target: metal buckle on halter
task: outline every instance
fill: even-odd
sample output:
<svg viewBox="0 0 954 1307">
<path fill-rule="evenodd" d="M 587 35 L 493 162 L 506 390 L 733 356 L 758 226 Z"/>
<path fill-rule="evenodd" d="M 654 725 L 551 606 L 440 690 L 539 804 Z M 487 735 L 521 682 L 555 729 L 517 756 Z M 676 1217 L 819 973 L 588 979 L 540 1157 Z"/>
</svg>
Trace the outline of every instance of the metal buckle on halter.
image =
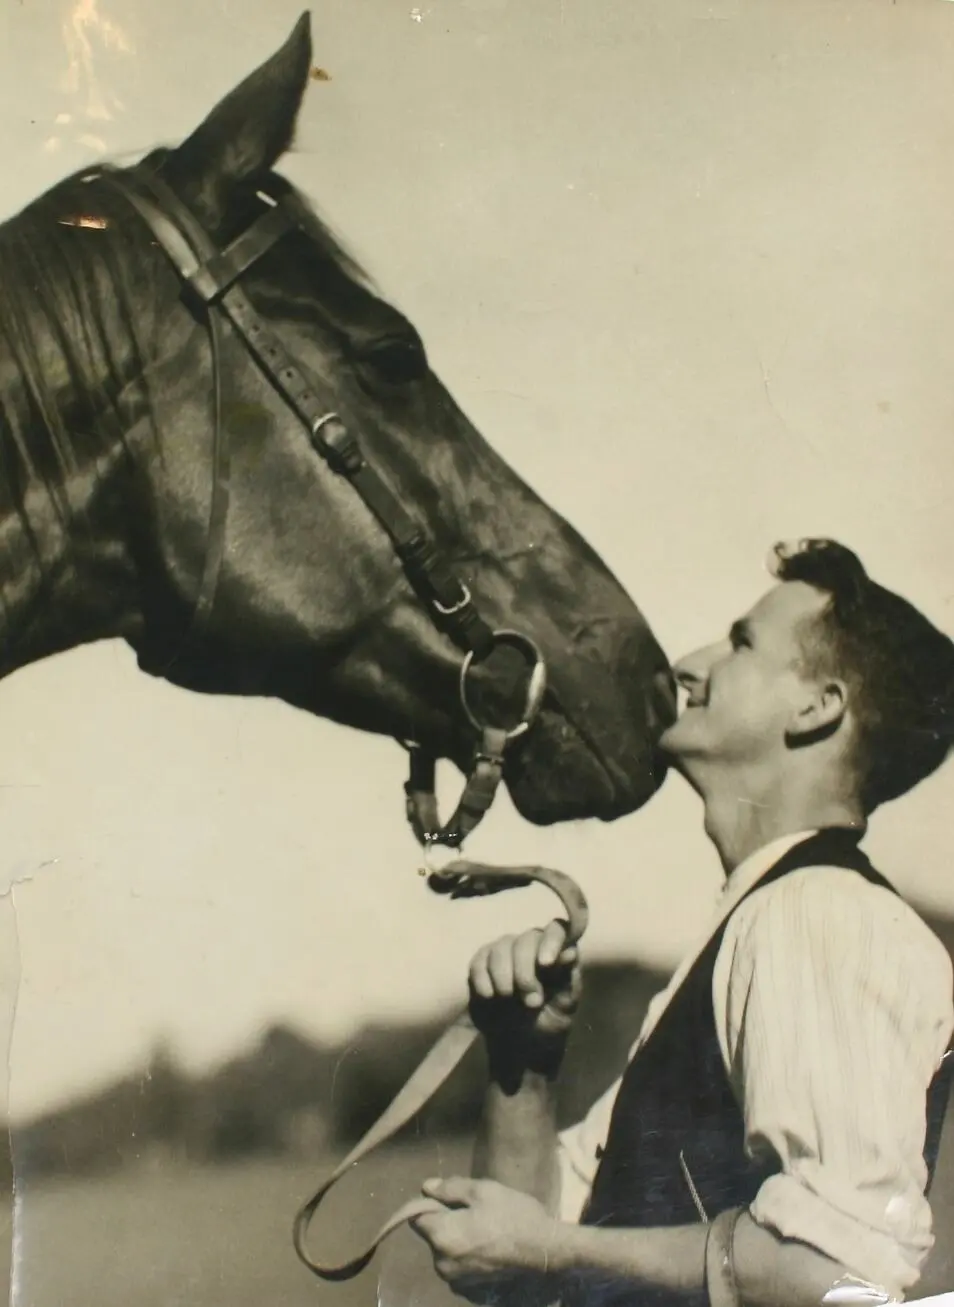
<svg viewBox="0 0 954 1307">
<path fill-rule="evenodd" d="M 542 653 L 534 641 L 524 634 L 504 627 L 493 632 L 494 643 L 510 645 L 529 657 L 531 668 L 521 721 L 505 733 L 507 743 L 524 734 L 529 728 L 538 714 L 546 689 L 546 664 Z M 467 677 L 475 661 L 475 654 L 471 651 L 465 656 L 460 673 L 460 700 L 465 713 L 472 726 L 479 732 L 483 732 L 487 724 L 478 719 L 469 702 L 467 690 Z"/>
<path fill-rule="evenodd" d="M 432 605 L 442 616 L 452 616 L 462 611 L 470 605 L 472 601 L 471 591 L 466 584 L 459 582 L 460 588 L 460 597 L 453 605 L 445 606 L 436 597 L 431 600 Z M 469 653 L 467 657 L 473 657 Z"/>
<path fill-rule="evenodd" d="M 329 412 L 314 422 L 311 428 L 311 442 L 324 456 L 334 471 L 347 476 L 355 474 L 364 466 L 364 457 L 357 439 L 343 422 L 337 412 Z"/>
</svg>

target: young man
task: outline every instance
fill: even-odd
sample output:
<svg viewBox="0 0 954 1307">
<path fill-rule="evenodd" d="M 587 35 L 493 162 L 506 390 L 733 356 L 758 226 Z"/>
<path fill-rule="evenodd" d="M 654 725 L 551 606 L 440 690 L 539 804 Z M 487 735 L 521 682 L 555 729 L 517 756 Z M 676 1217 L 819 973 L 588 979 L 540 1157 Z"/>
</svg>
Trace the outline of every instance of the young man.
<svg viewBox="0 0 954 1307">
<path fill-rule="evenodd" d="M 705 826 L 728 876 L 718 912 L 705 937 L 652 1004 L 625 1073 L 579 1126 L 557 1136 L 553 1090 L 581 988 L 577 951 L 564 949 L 560 923 L 485 947 L 470 965 L 472 1004 L 488 1045 L 490 1077 L 472 1178 L 430 1182 L 424 1189 L 448 1209 L 416 1220 L 415 1229 L 431 1246 L 437 1271 L 465 1297 L 519 1307 L 558 1300 L 566 1307 L 674 1307 L 691 1304 L 815 1307 L 823 1302 L 884 1303 L 914 1286 L 934 1239 L 927 1190 L 947 1094 L 954 1012 L 951 959 L 939 941 L 871 866 L 857 846 L 872 810 L 912 788 L 941 764 L 954 739 L 954 645 L 914 608 L 870 579 L 853 553 L 830 541 L 775 548 L 777 583 L 721 641 L 684 659 L 675 670 L 687 704 L 661 743 L 703 801 Z"/>
</svg>

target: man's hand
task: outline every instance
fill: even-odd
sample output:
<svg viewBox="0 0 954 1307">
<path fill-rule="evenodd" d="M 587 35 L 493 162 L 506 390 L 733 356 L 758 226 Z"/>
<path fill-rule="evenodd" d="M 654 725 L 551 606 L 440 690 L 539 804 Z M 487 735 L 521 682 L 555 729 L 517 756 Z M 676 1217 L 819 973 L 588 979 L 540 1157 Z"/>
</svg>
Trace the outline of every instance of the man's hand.
<svg viewBox="0 0 954 1307">
<path fill-rule="evenodd" d="M 518 936 L 506 936 L 480 949 L 471 962 L 469 978 L 472 1016 L 487 1040 L 492 1054 L 506 1048 L 510 1057 L 528 1065 L 560 1059 L 576 1012 L 582 987 L 578 949 L 564 947 L 566 924 L 553 920 L 545 930 L 535 929 Z"/>
<path fill-rule="evenodd" d="M 560 1248 L 561 1226 L 534 1198 L 490 1180 L 455 1178 L 427 1181 L 423 1187 L 424 1194 L 445 1204 L 448 1211 L 416 1217 L 410 1225 L 430 1246 L 437 1274 L 458 1291 L 479 1302 L 485 1292 L 523 1280 L 538 1281 L 554 1266 Z"/>
</svg>

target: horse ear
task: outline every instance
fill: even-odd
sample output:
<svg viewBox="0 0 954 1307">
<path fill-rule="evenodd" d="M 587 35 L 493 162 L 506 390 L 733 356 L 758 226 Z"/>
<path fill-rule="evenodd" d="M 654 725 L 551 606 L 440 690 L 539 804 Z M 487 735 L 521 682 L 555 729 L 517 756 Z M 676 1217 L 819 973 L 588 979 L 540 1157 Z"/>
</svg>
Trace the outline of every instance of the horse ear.
<svg viewBox="0 0 954 1307">
<path fill-rule="evenodd" d="M 292 144 L 298 116 L 313 61 L 309 11 L 303 13 L 285 44 L 218 103 L 204 121 L 167 159 L 163 169 L 171 182 L 183 186 L 196 206 L 216 225 L 226 210 L 232 189 L 238 184 L 248 184 L 269 171 Z"/>
</svg>

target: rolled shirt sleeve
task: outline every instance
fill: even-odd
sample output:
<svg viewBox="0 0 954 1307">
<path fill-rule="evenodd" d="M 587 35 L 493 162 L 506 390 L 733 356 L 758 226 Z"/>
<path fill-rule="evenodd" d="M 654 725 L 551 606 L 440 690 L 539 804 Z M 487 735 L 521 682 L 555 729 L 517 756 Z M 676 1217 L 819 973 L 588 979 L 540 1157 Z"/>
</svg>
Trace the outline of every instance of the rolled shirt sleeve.
<svg viewBox="0 0 954 1307">
<path fill-rule="evenodd" d="M 954 1025 L 951 958 L 936 936 L 899 897 L 841 868 L 814 868 L 796 872 L 750 896 L 730 919 L 713 978 L 714 1003 L 723 1056 L 745 1118 L 747 1150 L 754 1156 L 775 1155 L 781 1170 L 764 1183 L 751 1207 L 753 1219 L 781 1236 L 808 1243 L 898 1299 L 915 1284 L 934 1241 L 930 1208 L 924 1194 L 928 1173 L 923 1159 L 926 1091 L 948 1045 Z"/>
<path fill-rule="evenodd" d="M 559 1219 L 572 1223 L 579 1222 L 595 1178 L 604 1144 L 608 1134 L 613 1108 L 620 1083 L 619 1079 L 596 1101 L 583 1121 L 559 1133 L 557 1150 L 560 1189 L 558 1211 Z"/>
</svg>

